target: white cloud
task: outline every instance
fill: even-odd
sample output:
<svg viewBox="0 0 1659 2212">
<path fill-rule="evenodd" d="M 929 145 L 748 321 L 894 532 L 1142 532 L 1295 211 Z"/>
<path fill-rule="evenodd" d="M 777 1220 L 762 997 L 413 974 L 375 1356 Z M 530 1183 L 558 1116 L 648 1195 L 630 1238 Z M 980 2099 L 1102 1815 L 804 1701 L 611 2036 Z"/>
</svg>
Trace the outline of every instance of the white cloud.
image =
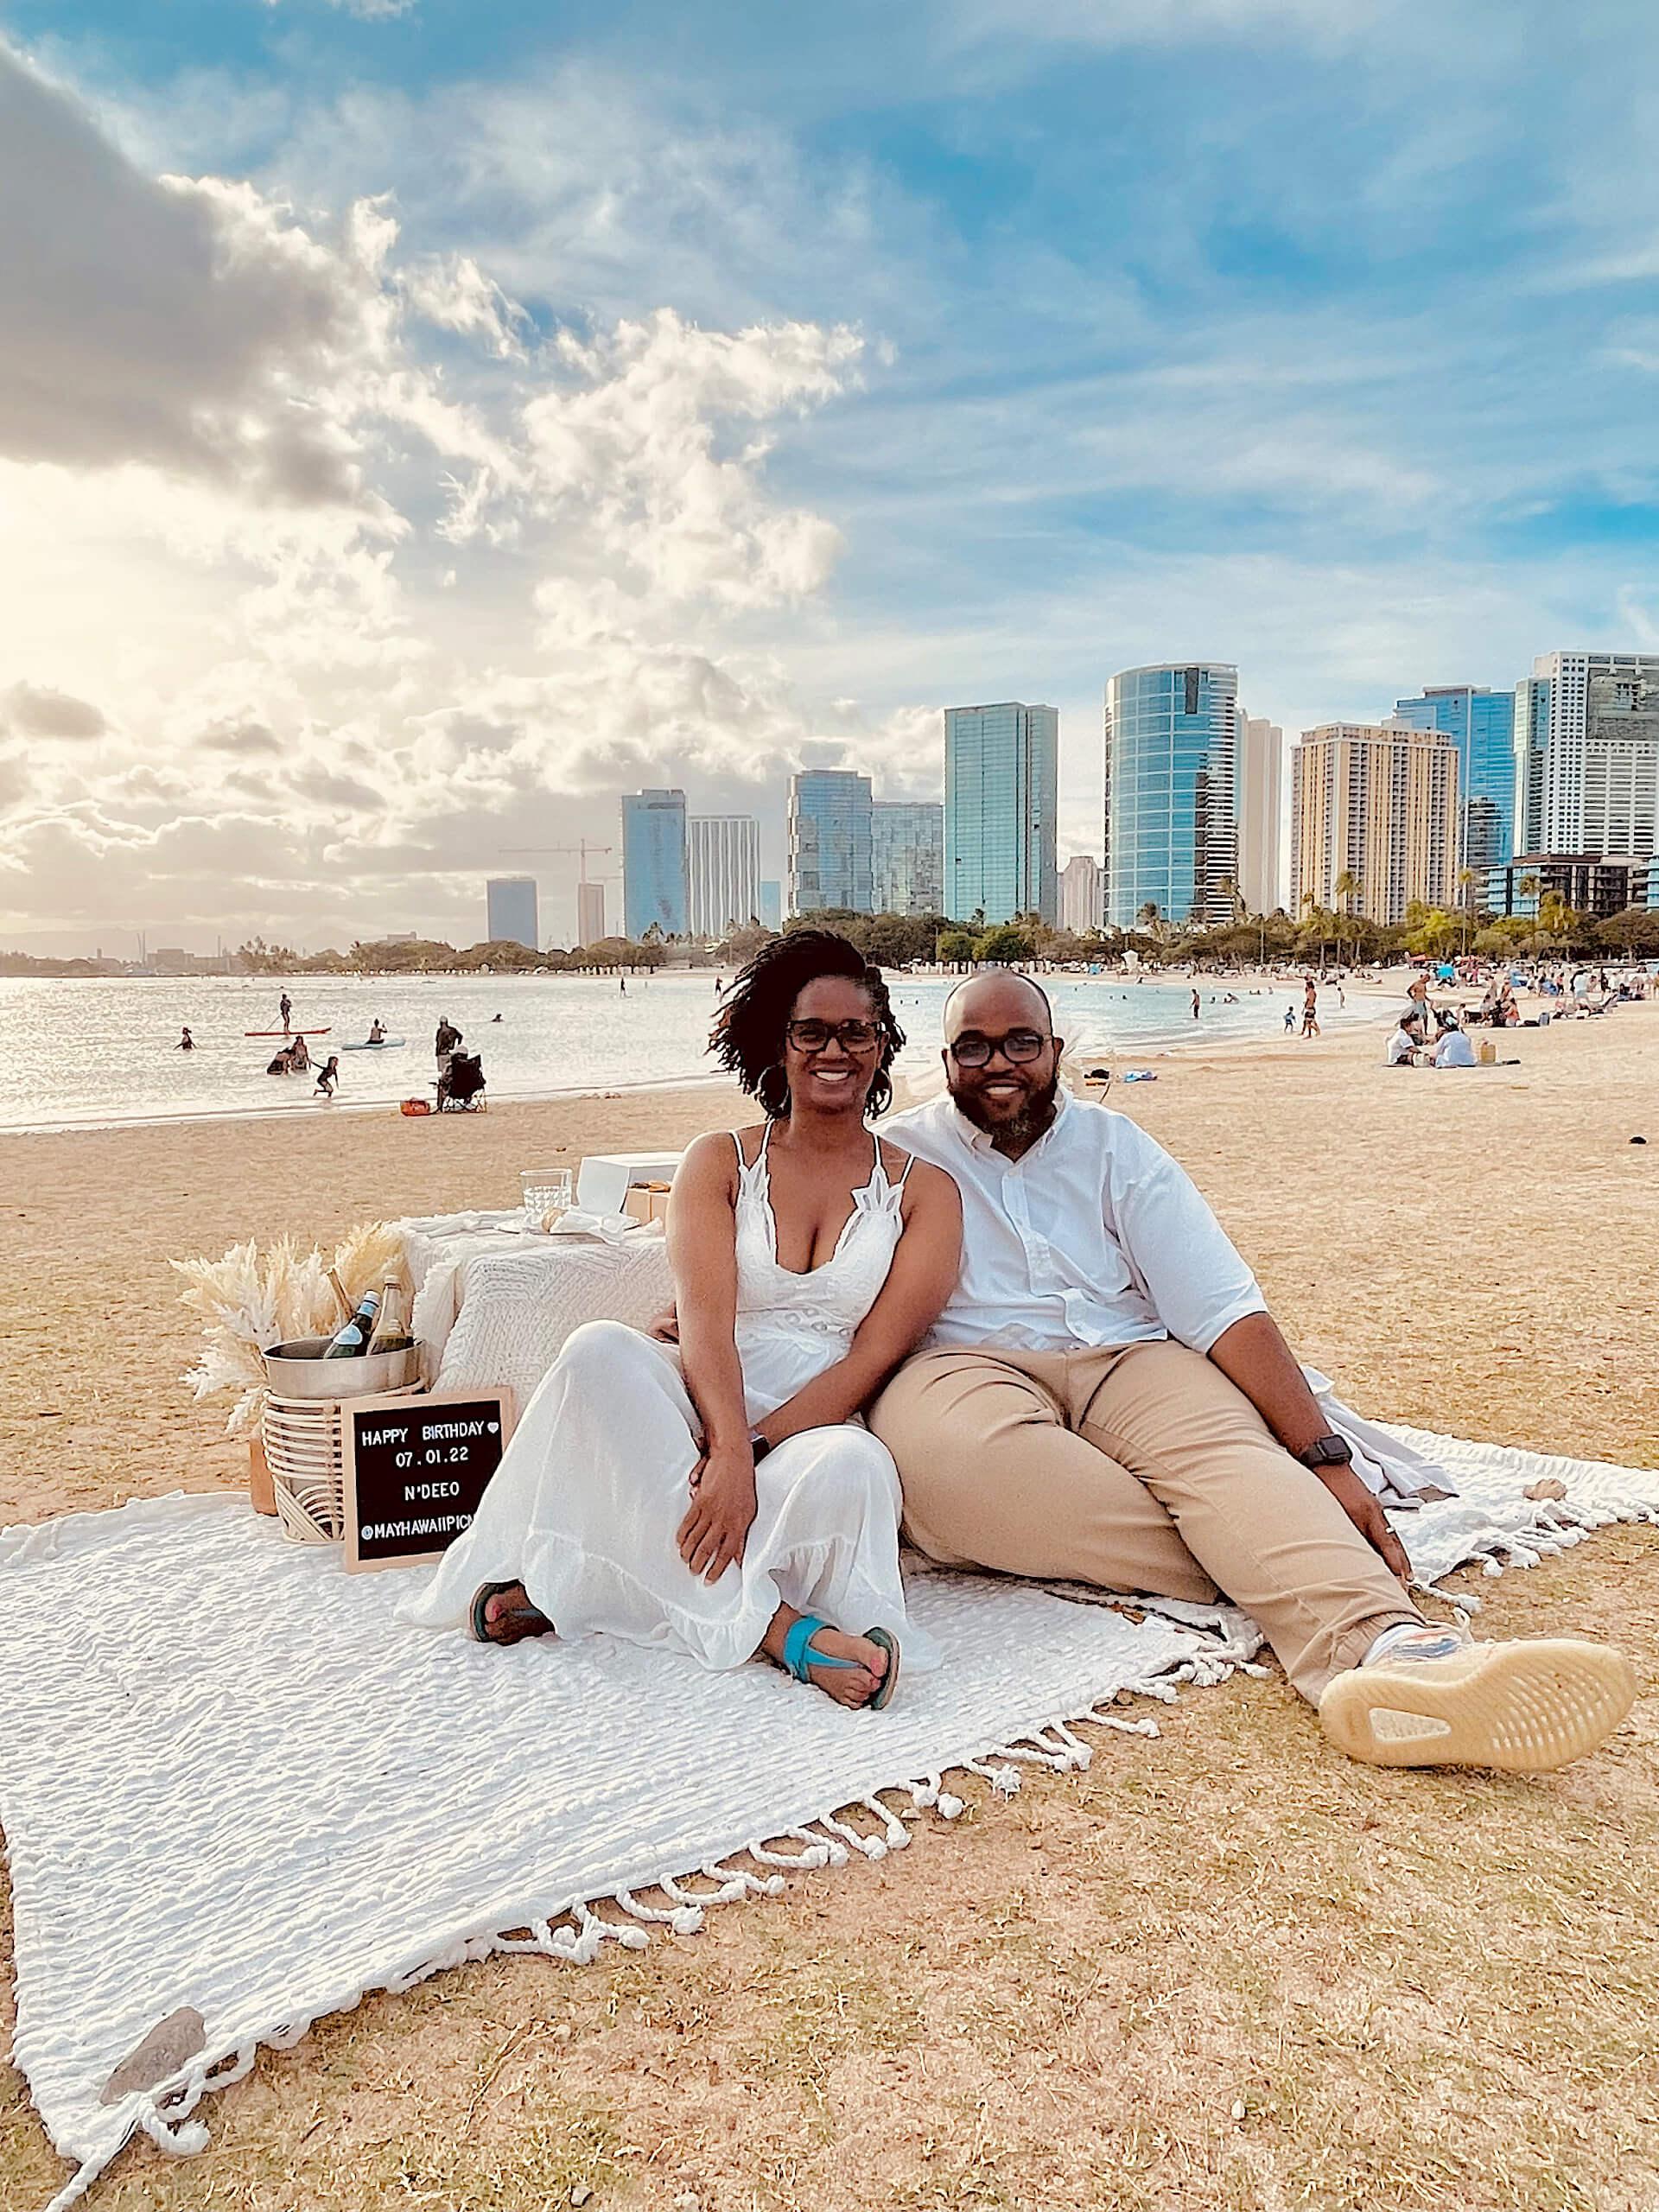
<svg viewBox="0 0 1659 2212">
<path fill-rule="evenodd" d="M 730 607 L 760 607 L 804 598 L 825 583 L 841 548 L 839 531 L 818 515 L 772 507 L 759 486 L 770 439 L 758 426 L 829 400 L 847 386 L 861 346 L 855 333 L 796 323 L 728 334 L 699 330 L 665 308 L 645 322 L 626 322 L 589 344 L 566 336 L 556 349 L 575 383 L 535 397 L 524 411 L 529 464 L 537 499 L 555 518 L 572 512 L 585 519 L 599 556 L 622 563 L 647 586 L 675 600 L 706 595 Z"/>
<path fill-rule="evenodd" d="M 420 0 L 327 0 L 327 4 L 364 22 L 391 22 L 415 14 Z M 265 4 L 273 8 L 283 4 L 283 0 L 265 0 Z"/>
<path fill-rule="evenodd" d="M 384 341 L 384 315 L 372 236 L 319 240 L 245 183 L 144 175 L 120 152 L 68 92 L 48 81 L 0 41 L 0 202 L 30 213 L 0 227 L 0 297 L 6 302 L 6 345 L 0 352 L 0 454 L 79 467 L 139 461 L 296 504 L 359 501 L 363 495 L 349 406 L 351 368 Z"/>
<path fill-rule="evenodd" d="M 103 713 L 95 705 L 58 690 L 20 682 L 0 696 L 0 734 L 8 730 L 26 737 L 81 741 L 103 736 L 108 726 Z"/>
<path fill-rule="evenodd" d="M 400 279 L 404 295 L 414 312 L 435 325 L 484 340 L 499 358 L 522 359 L 525 352 L 524 329 L 529 319 L 470 255 L 429 256 L 404 270 Z"/>
</svg>

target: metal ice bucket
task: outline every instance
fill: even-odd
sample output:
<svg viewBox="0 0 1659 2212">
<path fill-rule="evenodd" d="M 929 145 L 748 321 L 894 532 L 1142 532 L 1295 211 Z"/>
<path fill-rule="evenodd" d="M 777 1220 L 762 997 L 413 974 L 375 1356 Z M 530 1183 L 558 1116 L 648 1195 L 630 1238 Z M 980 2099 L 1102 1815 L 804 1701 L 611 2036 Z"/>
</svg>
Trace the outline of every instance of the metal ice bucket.
<svg viewBox="0 0 1659 2212">
<path fill-rule="evenodd" d="M 278 1396 L 299 1400 L 342 1400 L 411 1387 L 419 1380 L 419 1344 L 397 1351 L 334 1359 L 323 1357 L 329 1338 L 312 1338 L 289 1341 L 269 1348 L 264 1356 L 270 1388 Z"/>
</svg>

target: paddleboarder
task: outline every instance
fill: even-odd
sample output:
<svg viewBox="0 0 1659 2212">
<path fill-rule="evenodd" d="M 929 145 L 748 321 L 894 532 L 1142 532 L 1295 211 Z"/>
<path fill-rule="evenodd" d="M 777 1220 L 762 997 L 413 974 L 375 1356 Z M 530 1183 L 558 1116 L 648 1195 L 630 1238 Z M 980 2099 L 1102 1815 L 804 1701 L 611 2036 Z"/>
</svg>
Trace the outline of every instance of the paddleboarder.
<svg viewBox="0 0 1659 2212">
<path fill-rule="evenodd" d="M 283 1035 L 289 1033 L 292 1007 L 291 1001 L 284 988 L 280 999 L 279 1009 Z"/>
</svg>

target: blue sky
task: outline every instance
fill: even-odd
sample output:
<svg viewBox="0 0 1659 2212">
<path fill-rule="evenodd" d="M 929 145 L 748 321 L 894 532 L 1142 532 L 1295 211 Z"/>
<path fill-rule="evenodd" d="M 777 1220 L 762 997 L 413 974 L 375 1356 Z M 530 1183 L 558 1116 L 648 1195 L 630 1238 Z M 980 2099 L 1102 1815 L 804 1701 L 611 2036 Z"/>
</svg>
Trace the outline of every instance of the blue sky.
<svg viewBox="0 0 1659 2212">
<path fill-rule="evenodd" d="M 257 911 L 319 937 L 385 918 L 461 928 L 504 819 L 608 832 L 620 783 L 682 780 L 696 806 L 755 806 L 779 854 L 781 780 L 796 760 L 847 760 L 903 796 L 936 778 L 938 706 L 1013 695 L 1061 706 L 1065 850 L 1097 849 L 1100 687 L 1113 668 L 1172 656 L 1236 659 L 1247 706 L 1296 730 L 1437 682 L 1513 683 L 1547 649 L 1659 642 L 1659 467 L 1651 432 L 1659 373 L 1659 17 L 1624 0 L 1565 10 L 1550 0 L 1064 0 L 804 10 L 743 4 L 334 6 L 322 0 L 130 5 L 16 0 L 0 12 L 14 74 L 67 138 L 89 208 L 177 176 L 213 250 L 183 241 L 169 321 L 193 338 L 111 396 L 134 345 L 118 270 L 92 251 L 61 338 L 0 450 L 107 606 L 95 650 L 63 616 L 63 578 L 18 556 L 39 621 L 0 645 L 0 690 L 18 699 L 0 771 L 0 934 L 74 935 L 99 916 L 198 932 Z M 51 424 L 41 391 L 85 377 L 109 419 Z M 75 282 L 79 183 L 56 194 L 52 267 Z M 256 762 L 293 828 L 280 854 L 254 838 Z M 313 446 L 280 469 L 265 457 L 300 411 Z M 53 734 L 63 697 L 102 721 L 95 739 Z M 178 187 L 154 216 L 172 238 Z"/>
</svg>

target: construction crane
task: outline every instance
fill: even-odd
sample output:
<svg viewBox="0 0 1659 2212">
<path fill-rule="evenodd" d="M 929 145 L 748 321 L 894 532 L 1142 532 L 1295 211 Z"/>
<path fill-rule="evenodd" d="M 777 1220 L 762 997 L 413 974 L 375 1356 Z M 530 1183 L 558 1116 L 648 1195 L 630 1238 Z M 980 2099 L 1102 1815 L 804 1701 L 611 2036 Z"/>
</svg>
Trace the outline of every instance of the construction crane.
<svg viewBox="0 0 1659 2212">
<path fill-rule="evenodd" d="M 534 857 L 575 855 L 579 856 L 579 883 L 581 889 L 599 888 L 601 892 L 597 926 L 603 928 L 604 883 L 614 880 L 614 871 L 590 880 L 588 871 L 588 855 L 607 855 L 613 853 L 614 848 L 593 846 L 583 837 L 575 844 L 548 848 L 524 848 L 499 849 L 503 856 Z M 579 890 L 577 907 L 577 926 L 580 931 L 583 926 L 583 902 Z"/>
<path fill-rule="evenodd" d="M 575 844 L 548 848 L 509 848 L 499 849 L 503 857 L 514 856 L 524 857 L 578 855 L 580 859 L 579 882 L 588 884 L 587 861 L 589 852 L 598 855 L 607 855 L 613 853 L 614 848 L 593 846 L 584 837 Z M 614 872 L 609 872 L 601 880 L 610 880 Z"/>
</svg>

